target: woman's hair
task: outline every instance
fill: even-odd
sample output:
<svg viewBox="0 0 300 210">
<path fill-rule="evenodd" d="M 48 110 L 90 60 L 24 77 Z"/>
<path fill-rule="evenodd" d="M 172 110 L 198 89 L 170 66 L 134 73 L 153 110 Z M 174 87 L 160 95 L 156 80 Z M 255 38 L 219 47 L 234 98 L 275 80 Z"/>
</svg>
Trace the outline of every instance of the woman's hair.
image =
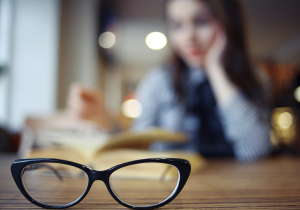
<svg viewBox="0 0 300 210">
<path fill-rule="evenodd" d="M 230 81 L 238 87 L 245 95 L 251 101 L 258 105 L 262 105 L 264 99 L 261 85 L 253 70 L 252 70 L 248 56 L 244 28 L 244 19 L 240 5 L 237 0 L 199 0 L 208 5 L 211 10 L 212 14 L 224 29 L 227 39 L 227 44 L 223 54 L 222 61 L 226 74 Z M 183 90 L 183 86 L 182 75 L 187 71 L 187 66 L 183 60 L 178 55 L 174 54 L 172 64 L 175 70 L 174 77 L 173 76 L 175 90 L 180 99 L 184 99 Z"/>
</svg>

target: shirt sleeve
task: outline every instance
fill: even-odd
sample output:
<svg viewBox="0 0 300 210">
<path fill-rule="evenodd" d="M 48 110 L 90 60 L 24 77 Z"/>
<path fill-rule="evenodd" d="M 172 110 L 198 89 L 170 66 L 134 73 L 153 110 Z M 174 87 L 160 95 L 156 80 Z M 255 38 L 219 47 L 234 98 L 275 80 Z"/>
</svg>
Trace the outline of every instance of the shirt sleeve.
<svg viewBox="0 0 300 210">
<path fill-rule="evenodd" d="M 161 69 L 153 69 L 144 77 L 138 86 L 136 92 L 136 96 L 139 102 L 141 103 L 142 107 L 142 112 L 141 116 L 133 120 L 133 125 L 132 123 L 131 129 L 135 131 L 140 131 L 146 129 L 150 127 L 158 126 L 158 118 L 157 120 L 159 109 L 159 103 L 160 105 L 159 96 L 159 89 L 161 77 Z"/>
<path fill-rule="evenodd" d="M 241 92 L 237 92 L 232 98 L 230 102 L 225 105 L 219 104 L 217 108 L 219 112 L 224 129 L 227 140 L 232 144 L 234 149 L 236 158 L 240 161 L 254 161 L 265 156 L 269 154 L 272 148 L 271 143 L 269 138 L 270 128 L 270 124 L 267 119 L 267 117 L 264 118 L 262 112 L 259 108 L 249 101 Z"/>
</svg>

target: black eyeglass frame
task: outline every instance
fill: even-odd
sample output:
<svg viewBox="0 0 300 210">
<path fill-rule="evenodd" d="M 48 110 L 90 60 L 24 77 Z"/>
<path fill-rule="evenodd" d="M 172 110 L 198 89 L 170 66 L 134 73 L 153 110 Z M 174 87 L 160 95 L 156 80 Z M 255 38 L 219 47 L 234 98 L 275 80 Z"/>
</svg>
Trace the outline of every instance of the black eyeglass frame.
<svg viewBox="0 0 300 210">
<path fill-rule="evenodd" d="M 153 209 L 161 207 L 171 202 L 180 192 L 183 188 L 190 174 L 191 168 L 189 161 L 183 159 L 173 158 L 153 158 L 137 160 L 124 163 L 113 167 L 103 171 L 94 170 L 84 165 L 69 161 L 65 160 L 56 159 L 48 158 L 34 158 L 30 159 L 21 159 L 15 160 L 11 166 L 11 172 L 15 182 L 17 186 L 26 199 L 32 203 L 40 207 L 51 209 L 61 209 L 70 207 L 75 205 L 82 201 L 89 191 L 94 181 L 99 180 L 103 181 L 112 197 L 120 204 L 126 207 L 133 209 L 143 209 L 141 210 Z M 174 166 L 178 169 L 179 173 L 179 179 L 176 187 L 172 194 L 162 202 L 149 206 L 137 206 L 131 205 L 123 201 L 117 197 L 110 185 L 109 179 L 111 174 L 117 170 L 124 167 L 131 165 L 139 164 L 141 163 L 163 163 L 168 164 Z M 22 172 L 25 167 L 32 164 L 36 164 L 37 163 L 58 163 L 72 166 L 80 169 L 86 173 L 88 177 L 88 184 L 83 194 L 76 200 L 70 203 L 62 205 L 50 205 L 44 204 L 36 200 L 28 193 L 23 184 L 22 179 Z"/>
</svg>

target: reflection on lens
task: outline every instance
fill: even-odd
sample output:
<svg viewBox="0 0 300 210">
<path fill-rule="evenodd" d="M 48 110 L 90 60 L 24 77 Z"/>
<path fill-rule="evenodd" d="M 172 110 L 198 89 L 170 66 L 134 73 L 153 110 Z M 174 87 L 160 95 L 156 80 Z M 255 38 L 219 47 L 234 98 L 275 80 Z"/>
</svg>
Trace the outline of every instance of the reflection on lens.
<svg viewBox="0 0 300 210">
<path fill-rule="evenodd" d="M 62 164 L 54 163 L 37 163 L 25 167 L 22 172 L 22 181 L 25 188 L 30 195 L 36 200 L 41 203 L 49 205 L 63 205 L 68 204 L 78 199 L 85 191 L 87 187 L 88 183 L 88 178 L 85 172 L 78 168 L 71 166 Z"/>
<path fill-rule="evenodd" d="M 141 163 L 138 164 L 127 166 L 119 169 L 112 173 L 110 177 L 110 183 L 111 187 L 116 195 L 118 197 L 123 201 L 131 205 L 138 206 L 148 206 L 160 203 L 169 197 L 173 193 L 177 186 L 179 175 L 177 168 L 171 165 L 163 163 Z"/>
</svg>

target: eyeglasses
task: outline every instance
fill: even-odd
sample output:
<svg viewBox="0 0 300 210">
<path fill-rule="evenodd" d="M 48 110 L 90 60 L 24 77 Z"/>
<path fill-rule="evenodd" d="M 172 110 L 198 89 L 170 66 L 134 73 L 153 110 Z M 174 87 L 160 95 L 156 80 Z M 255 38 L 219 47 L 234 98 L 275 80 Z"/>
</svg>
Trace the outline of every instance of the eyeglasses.
<svg viewBox="0 0 300 210">
<path fill-rule="evenodd" d="M 184 186 L 189 176 L 191 169 L 190 163 L 186 160 L 173 158 L 156 158 L 137 160 L 124 163 L 103 171 L 94 170 L 86 166 L 76 163 L 64 160 L 43 158 L 36 158 L 32 159 L 21 159 L 14 161 L 11 167 L 12 175 L 16 184 L 21 192 L 31 203 L 44 208 L 50 208 L 54 209 L 70 207 L 79 203 L 88 193 L 94 181 L 99 180 L 103 181 L 112 197 L 119 203 L 126 207 L 136 209 L 154 209 L 165 205 L 172 201 L 180 192 Z"/>
</svg>

